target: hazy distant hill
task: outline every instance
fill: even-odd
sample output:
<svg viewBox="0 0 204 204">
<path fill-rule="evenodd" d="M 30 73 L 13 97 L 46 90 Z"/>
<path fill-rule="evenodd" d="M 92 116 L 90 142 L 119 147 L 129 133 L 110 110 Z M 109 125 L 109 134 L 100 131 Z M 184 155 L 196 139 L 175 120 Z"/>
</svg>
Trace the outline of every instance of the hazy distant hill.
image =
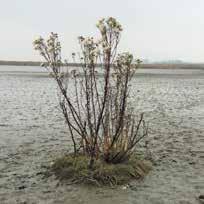
<svg viewBox="0 0 204 204">
<path fill-rule="evenodd" d="M 147 64 L 141 64 L 141 68 L 148 69 L 148 68 L 151 69 L 191 69 L 189 68 L 196 69 L 204 69 L 204 63 L 197 63 L 199 64 L 193 63 L 173 63 L 149 63 Z M 0 65 L 18 66 L 41 66 L 39 65 L 43 62 L 31 61 L 8 61 L 0 60 Z M 68 66 L 76 67 L 80 67 L 80 63 L 68 63 Z M 97 66 L 101 66 L 100 64 Z"/>
<path fill-rule="evenodd" d="M 41 62 L 26 61 L 8 61 L 0 60 L 0 65 L 4 65 L 19 66 L 40 66 Z"/>
<path fill-rule="evenodd" d="M 10 61 L 0 60 L 0 65 L 4 65 L 15 66 L 39 66 L 43 63 L 42 62 L 32 61 Z M 81 65 L 78 63 L 68 63 L 69 66 L 73 66 L 77 67 Z"/>
</svg>

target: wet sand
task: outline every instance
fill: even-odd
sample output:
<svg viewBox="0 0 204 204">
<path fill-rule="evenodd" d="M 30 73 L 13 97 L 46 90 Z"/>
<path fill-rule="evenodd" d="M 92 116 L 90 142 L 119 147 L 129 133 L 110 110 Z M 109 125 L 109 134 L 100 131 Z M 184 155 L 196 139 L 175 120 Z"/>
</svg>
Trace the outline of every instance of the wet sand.
<svg viewBox="0 0 204 204">
<path fill-rule="evenodd" d="M 60 111 L 56 108 L 58 104 L 55 84 L 51 78 L 45 77 L 45 74 L 29 73 L 20 74 L 19 70 L 11 72 L 6 68 L 0 69 L 0 190 L 0 204 L 7 204 L 45 204 L 57 203 L 68 204 L 96 204 L 111 204 L 115 202 L 122 204 L 190 204 L 199 203 L 197 197 L 204 193 L 204 74 L 204 70 L 164 70 L 141 70 L 133 82 L 133 102 L 137 112 L 145 112 L 146 118 L 149 124 L 149 137 L 145 139 L 149 141 L 149 150 L 146 155 L 151 157 L 154 164 L 153 169 L 143 181 L 133 181 L 126 190 L 119 187 L 115 189 L 105 188 L 95 188 L 62 184 L 52 176 L 44 179 L 43 172 L 53 159 L 67 152 L 70 148 L 70 140 L 68 132 L 64 125 L 63 118 Z M 143 150 L 143 142 L 137 149 Z"/>
</svg>

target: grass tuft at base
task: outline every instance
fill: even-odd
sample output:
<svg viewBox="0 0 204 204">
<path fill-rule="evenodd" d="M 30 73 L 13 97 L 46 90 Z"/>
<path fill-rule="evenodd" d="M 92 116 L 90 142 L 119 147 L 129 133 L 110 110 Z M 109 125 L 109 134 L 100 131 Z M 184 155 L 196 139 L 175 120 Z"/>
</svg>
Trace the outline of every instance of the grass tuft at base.
<svg viewBox="0 0 204 204">
<path fill-rule="evenodd" d="M 125 184 L 134 179 L 140 179 L 144 177 L 151 169 L 151 163 L 147 161 L 138 159 L 136 155 L 132 155 L 128 161 L 122 163 L 116 164 L 110 164 L 100 159 L 96 160 L 92 169 L 88 169 L 88 165 L 90 158 L 86 156 L 82 155 L 78 155 L 74 156 L 71 154 L 58 159 L 54 163 L 51 168 L 55 175 L 61 180 L 68 180 L 74 183 L 94 184 L 99 186 L 106 185 L 112 186 Z"/>
</svg>

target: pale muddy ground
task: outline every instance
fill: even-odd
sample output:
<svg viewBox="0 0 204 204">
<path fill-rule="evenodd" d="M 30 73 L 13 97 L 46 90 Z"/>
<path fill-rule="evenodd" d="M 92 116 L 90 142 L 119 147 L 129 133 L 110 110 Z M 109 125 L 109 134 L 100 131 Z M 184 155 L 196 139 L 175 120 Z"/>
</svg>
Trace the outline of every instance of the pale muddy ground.
<svg viewBox="0 0 204 204">
<path fill-rule="evenodd" d="M 134 104 L 139 113 L 144 111 L 150 128 L 149 137 L 149 146 L 154 163 L 153 169 L 143 181 L 133 181 L 127 189 L 94 188 L 61 184 L 53 177 L 43 178 L 44 167 L 50 164 L 53 159 L 70 149 L 70 141 L 67 130 L 64 125 L 60 111 L 56 109 L 57 105 L 56 89 L 55 84 L 51 79 L 35 72 L 35 68 L 28 68 L 30 73 L 21 73 L 17 71 L 25 71 L 26 68 L 0 67 L 0 204 L 54 204 L 86 204 L 110 204 L 114 202 L 120 204 L 198 204 L 197 196 L 204 194 L 204 70 L 168 70 L 164 71 L 158 70 L 141 70 L 139 75 L 134 80 L 133 86 Z"/>
</svg>

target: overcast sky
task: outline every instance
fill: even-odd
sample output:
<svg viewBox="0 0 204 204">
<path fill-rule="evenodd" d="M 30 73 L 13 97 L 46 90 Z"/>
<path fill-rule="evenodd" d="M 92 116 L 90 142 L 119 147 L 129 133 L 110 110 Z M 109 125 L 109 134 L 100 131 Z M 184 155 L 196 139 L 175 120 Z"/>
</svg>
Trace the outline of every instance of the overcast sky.
<svg viewBox="0 0 204 204">
<path fill-rule="evenodd" d="M 51 31 L 59 33 L 62 42 L 64 55 L 69 57 L 72 52 L 78 48 L 77 36 L 81 35 L 88 36 L 90 35 L 97 36 L 95 25 L 98 19 L 102 17 L 112 16 L 117 18 L 123 26 L 124 30 L 122 34 L 120 49 L 124 51 L 130 51 L 137 57 L 144 59 L 145 58 L 155 61 L 177 59 L 195 62 L 204 62 L 204 0 L 0 0 L 0 60 L 40 60 L 39 55 L 32 49 L 32 42 L 35 36 L 41 35 L 44 37 Z"/>
</svg>

